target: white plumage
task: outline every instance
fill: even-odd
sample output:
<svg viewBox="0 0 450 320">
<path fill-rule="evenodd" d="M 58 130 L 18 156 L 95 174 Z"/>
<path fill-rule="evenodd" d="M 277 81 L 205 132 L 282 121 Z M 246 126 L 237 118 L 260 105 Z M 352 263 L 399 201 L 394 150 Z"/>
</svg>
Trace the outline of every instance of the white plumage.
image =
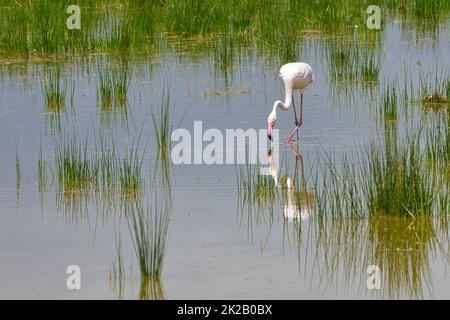
<svg viewBox="0 0 450 320">
<path fill-rule="evenodd" d="M 285 101 L 283 102 L 279 100 L 275 101 L 273 107 L 272 111 L 269 115 L 267 122 L 268 122 L 268 136 L 271 140 L 272 130 L 276 122 L 276 112 L 277 108 L 284 110 L 288 110 L 292 104 L 294 105 L 295 127 L 294 131 L 291 134 L 288 139 L 288 143 L 290 142 L 294 134 L 302 124 L 302 113 L 303 95 L 304 89 L 308 87 L 315 80 L 311 66 L 306 63 L 300 62 L 293 63 L 284 64 L 280 69 L 279 74 L 284 83 L 285 89 Z M 300 110 L 300 119 L 297 119 L 293 94 L 296 89 L 300 90 L 301 95 Z"/>
<path fill-rule="evenodd" d="M 280 68 L 279 75 L 283 80 L 285 87 L 291 87 L 291 94 L 293 89 L 298 89 L 302 91 L 314 81 L 313 74 L 311 66 L 305 63 L 301 62 L 297 62 L 295 63 L 289 63 L 284 65 Z"/>
</svg>

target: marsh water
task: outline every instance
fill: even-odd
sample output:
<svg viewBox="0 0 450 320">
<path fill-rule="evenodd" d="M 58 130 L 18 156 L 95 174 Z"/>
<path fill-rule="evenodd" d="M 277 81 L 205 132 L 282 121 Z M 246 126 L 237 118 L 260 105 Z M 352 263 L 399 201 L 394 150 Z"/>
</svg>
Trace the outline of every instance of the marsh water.
<svg viewBox="0 0 450 320">
<path fill-rule="evenodd" d="M 274 187 L 274 199 L 260 203 L 244 200 L 238 188 L 237 165 L 187 165 L 161 164 L 154 138 L 151 111 L 156 109 L 165 95 L 170 95 L 170 112 L 173 126 L 192 130 L 194 121 L 202 121 L 203 129 L 216 128 L 223 132 L 228 128 L 265 129 L 268 115 L 275 100 L 284 99 L 284 86 L 277 74 L 282 59 L 265 55 L 253 47 L 231 47 L 225 64 L 211 48 L 216 42 L 165 37 L 158 57 L 115 57 L 107 55 L 69 56 L 65 61 L 51 59 L 5 60 L 1 62 L 0 119 L 1 180 L 0 186 L 0 298 L 138 299 L 143 298 L 188 299 L 214 299 L 405 298 L 450 298 L 448 229 L 440 216 L 414 219 L 391 217 L 315 215 L 313 195 L 299 219 L 284 218 L 289 206 L 289 190 Z M 338 157 L 345 152 L 354 152 L 369 141 L 384 134 L 385 127 L 379 120 L 377 110 L 381 97 L 380 93 L 389 81 L 418 83 L 418 74 L 432 75 L 450 69 L 450 26 L 448 21 L 430 34 L 407 28 L 394 21 L 386 24 L 379 44 L 369 49 L 379 64 L 379 73 L 374 80 L 366 83 L 333 79 L 331 52 L 346 41 L 338 37 L 306 36 L 298 42 L 298 60 L 308 62 L 314 70 L 315 82 L 305 93 L 303 123 L 293 148 L 280 144 L 280 157 L 283 163 L 279 173 L 302 182 L 300 188 L 306 198 L 317 191 L 313 182 L 321 155 L 328 152 Z M 156 194 L 170 202 L 171 211 L 167 247 L 161 279 L 156 282 L 142 283 L 130 234 L 132 230 L 121 203 L 132 200 L 117 195 L 117 199 L 106 200 L 93 194 L 72 197 L 59 194 L 55 169 L 55 146 L 60 137 L 69 136 L 88 140 L 90 151 L 99 134 L 114 138 L 116 148 L 123 153 L 139 135 L 141 151 L 148 141 L 142 164 L 143 190 L 139 200 L 145 206 L 151 206 Z M 97 88 L 99 67 L 121 64 L 126 58 L 131 75 L 125 109 L 102 110 L 98 105 Z M 46 110 L 40 74 L 62 64 L 62 78 L 69 89 L 65 109 L 56 115 Z M 398 140 L 417 130 L 418 123 L 448 117 L 448 108 L 431 110 L 413 103 L 398 115 Z M 81 290 L 67 290 L 66 267 L 77 264 L 81 270 Z M 279 111 L 277 125 L 283 140 L 294 126 L 293 113 Z M 381 287 L 372 289 L 367 286 L 370 265 L 380 266 Z M 119 234 L 124 271 L 119 280 L 111 272 L 116 260 Z M 41 148 L 43 158 L 48 165 L 46 187 L 40 188 L 38 162 Z M 16 176 L 16 147 L 20 166 L 20 184 Z M 163 171 L 168 173 L 161 179 L 152 179 Z M 353 47 L 352 40 L 348 40 L 346 47 Z"/>
</svg>

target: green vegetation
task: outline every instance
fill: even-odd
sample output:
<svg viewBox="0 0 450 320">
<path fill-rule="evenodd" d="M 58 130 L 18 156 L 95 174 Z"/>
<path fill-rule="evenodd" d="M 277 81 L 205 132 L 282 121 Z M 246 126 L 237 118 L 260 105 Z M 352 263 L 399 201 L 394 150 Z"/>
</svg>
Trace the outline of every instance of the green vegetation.
<svg viewBox="0 0 450 320">
<path fill-rule="evenodd" d="M 45 100 L 45 106 L 47 112 L 58 112 L 63 109 L 65 109 L 66 99 L 66 93 L 67 89 L 66 86 L 62 86 L 61 71 L 59 67 L 53 69 L 47 69 L 44 73 L 45 78 L 41 79 L 41 84 L 42 90 Z"/>
<path fill-rule="evenodd" d="M 159 108 L 155 114 L 152 110 L 151 117 L 152 115 L 153 128 L 155 136 L 155 140 L 159 155 L 163 159 L 167 159 L 169 151 L 170 151 L 172 142 L 171 139 L 171 134 L 173 130 L 173 124 L 171 120 L 171 116 L 170 111 L 171 111 L 170 102 L 170 90 L 166 90 L 168 91 L 163 93 L 162 99 Z"/>
<path fill-rule="evenodd" d="M 88 188 L 92 182 L 95 184 L 98 180 L 99 161 L 96 156 L 92 157 L 88 151 L 88 138 L 85 141 L 79 142 L 74 138 L 65 137 L 56 147 L 55 156 L 56 176 L 59 187 L 65 192 L 81 190 Z"/>
<path fill-rule="evenodd" d="M 382 97 L 382 104 L 383 116 L 385 121 L 392 121 L 397 120 L 397 113 L 398 115 L 397 106 L 397 92 L 395 86 L 391 84 L 387 84 Z"/>
<path fill-rule="evenodd" d="M 65 192 L 82 190 L 89 191 L 93 190 L 108 193 L 115 192 L 119 189 L 122 196 L 139 196 L 143 186 L 143 180 L 141 170 L 145 150 L 141 153 L 139 150 L 139 139 L 135 142 L 133 142 L 131 148 L 122 156 L 117 153 L 114 141 L 108 144 L 102 136 L 99 143 L 94 144 L 94 150 L 88 152 L 88 139 L 82 142 L 78 142 L 75 138 L 66 138 L 61 141 L 57 141 L 55 157 L 56 175 L 60 190 Z"/>
<path fill-rule="evenodd" d="M 423 0 L 368 1 L 307 1 L 294 0 L 282 2 L 262 1 L 257 2 L 249 1 L 191 0 L 184 1 L 174 0 L 161 1 L 91 0 L 81 0 L 77 2 L 81 9 L 82 15 L 81 30 L 67 30 L 66 25 L 66 10 L 71 1 L 31 0 L 18 1 L 2 0 L 0 4 L 2 19 L 0 23 L 0 46 L 2 55 L 20 54 L 24 56 L 67 53 L 104 52 L 120 53 L 129 52 L 143 53 L 156 52 L 158 45 L 158 39 L 162 31 L 180 38 L 194 37 L 207 40 L 219 34 L 227 33 L 246 42 L 245 37 L 263 46 L 266 51 L 277 50 L 283 59 L 290 59 L 297 50 L 294 39 L 302 37 L 305 33 L 316 31 L 327 33 L 347 33 L 350 26 L 365 24 L 365 10 L 369 5 L 377 4 L 406 21 L 417 25 L 426 30 L 435 30 L 439 25 L 440 21 L 448 15 L 450 8 L 448 1 L 442 0 L 427 1 Z M 371 30 L 361 31 L 370 34 Z"/>
<path fill-rule="evenodd" d="M 109 66 L 109 64 L 98 68 L 98 81 L 97 98 L 100 102 L 100 106 L 102 110 L 109 110 L 113 106 L 116 108 L 120 108 L 126 111 L 127 105 L 127 97 L 129 85 L 131 78 L 131 71 L 126 63 L 119 61 L 119 65 L 113 65 Z"/>
<path fill-rule="evenodd" d="M 427 162 L 419 145 L 419 140 L 415 136 L 399 146 L 395 141 L 392 145 L 385 146 L 385 150 L 379 147 L 380 143 L 374 142 L 355 155 L 345 155 L 341 161 L 343 167 L 338 169 L 331 157 L 327 156 L 327 168 L 323 174 L 322 189 L 319 189 L 318 202 L 319 212 L 323 214 L 330 211 L 332 215 L 385 215 L 405 217 L 430 216 L 436 213 L 444 213 L 448 205 L 446 195 L 448 191 L 445 186 L 445 180 L 440 172 L 427 169 Z"/>
<path fill-rule="evenodd" d="M 38 162 L 37 167 L 38 165 L 38 189 L 40 193 L 45 192 L 47 187 L 47 165 L 46 161 L 43 156 L 42 141 L 41 141 L 40 145 Z"/>
</svg>

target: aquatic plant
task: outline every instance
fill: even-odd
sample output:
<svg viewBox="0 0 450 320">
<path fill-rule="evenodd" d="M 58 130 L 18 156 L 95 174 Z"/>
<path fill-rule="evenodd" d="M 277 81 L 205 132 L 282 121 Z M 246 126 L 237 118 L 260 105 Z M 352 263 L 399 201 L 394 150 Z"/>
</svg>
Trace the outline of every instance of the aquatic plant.
<svg viewBox="0 0 450 320">
<path fill-rule="evenodd" d="M 397 92 L 395 86 L 391 84 L 387 84 L 383 93 L 382 98 L 382 103 L 383 117 L 385 121 L 390 121 L 397 120 L 397 113 L 398 115 L 397 106 L 398 101 L 397 96 Z"/>
<path fill-rule="evenodd" d="M 285 60 L 298 56 L 298 48 L 295 44 L 305 33 L 312 30 L 327 34 L 334 33 L 340 34 L 349 33 L 350 26 L 363 25 L 361 8 L 366 8 L 373 3 L 367 0 L 361 1 L 351 1 L 339 0 L 329 3 L 325 1 L 309 2 L 294 0 L 283 2 L 257 2 L 232 0 L 226 3 L 219 0 L 169 0 L 162 2 L 149 1 L 103 0 L 80 0 L 76 3 L 82 8 L 83 16 L 81 30 L 68 30 L 60 17 L 70 3 L 66 1 L 34 0 L 14 1 L 2 0 L 0 7 L 2 11 L 0 45 L 3 55 L 13 56 L 17 54 L 24 56 L 54 54 L 82 53 L 147 54 L 156 52 L 158 48 L 158 41 L 161 37 L 161 31 L 179 39 L 190 38 L 206 41 L 220 34 L 227 33 L 234 39 L 240 38 L 243 45 L 256 45 L 266 52 L 277 54 Z M 413 24 L 421 30 L 437 30 L 439 25 L 448 16 L 450 6 L 446 0 L 415 0 L 410 2 L 403 0 L 381 0 L 376 5 L 386 8 L 390 15 L 399 18 L 406 24 Z M 359 28 L 358 33 L 366 33 L 369 41 L 377 31 Z"/>
<path fill-rule="evenodd" d="M 88 139 L 79 143 L 76 138 L 71 138 L 67 136 L 62 141 L 58 141 L 55 150 L 55 171 L 57 182 L 62 191 L 75 191 L 85 189 L 92 183 L 96 183 L 98 180 L 98 175 L 99 161 L 95 154 L 91 158 L 91 154 L 88 151 Z"/>
<path fill-rule="evenodd" d="M 41 86 L 42 90 L 45 100 L 45 107 L 48 112 L 58 112 L 63 109 L 65 109 L 66 100 L 66 96 L 67 86 L 62 84 L 61 73 L 60 67 L 57 67 L 53 69 L 48 69 L 44 72 L 45 78 L 41 78 Z"/>
<path fill-rule="evenodd" d="M 47 187 L 47 165 L 46 161 L 43 156 L 42 142 L 40 142 L 39 156 L 37 165 L 38 169 L 38 189 L 40 193 L 45 192 Z"/>
<path fill-rule="evenodd" d="M 173 125 L 171 118 L 170 97 L 170 90 L 163 92 L 163 93 L 159 107 L 155 113 L 152 111 L 151 113 L 155 138 L 155 142 L 159 153 L 162 158 L 166 158 L 171 148 L 172 141 L 171 140 L 171 136 Z"/>
<path fill-rule="evenodd" d="M 384 149 L 379 147 L 379 143 L 372 142 L 354 155 L 345 155 L 341 161 L 341 168 L 337 168 L 332 157 L 326 156 L 327 168 L 320 183 L 324 187 L 318 191 L 319 213 L 324 214 L 331 211 L 331 214 L 357 216 L 366 215 L 388 215 L 406 217 L 428 216 L 442 211 L 446 204 L 438 201 L 439 195 L 447 192 L 443 185 L 444 181 L 442 175 L 427 168 L 427 164 L 417 136 L 400 145 L 387 145 Z"/>
</svg>

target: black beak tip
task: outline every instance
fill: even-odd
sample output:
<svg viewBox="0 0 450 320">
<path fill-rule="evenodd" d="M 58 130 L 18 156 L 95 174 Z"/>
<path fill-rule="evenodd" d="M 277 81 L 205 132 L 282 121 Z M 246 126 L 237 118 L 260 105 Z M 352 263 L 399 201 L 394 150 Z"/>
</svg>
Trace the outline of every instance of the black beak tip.
<svg viewBox="0 0 450 320">
<path fill-rule="evenodd" d="M 268 135 L 269 140 L 273 141 L 272 140 L 272 136 L 270 135 Z"/>
</svg>

